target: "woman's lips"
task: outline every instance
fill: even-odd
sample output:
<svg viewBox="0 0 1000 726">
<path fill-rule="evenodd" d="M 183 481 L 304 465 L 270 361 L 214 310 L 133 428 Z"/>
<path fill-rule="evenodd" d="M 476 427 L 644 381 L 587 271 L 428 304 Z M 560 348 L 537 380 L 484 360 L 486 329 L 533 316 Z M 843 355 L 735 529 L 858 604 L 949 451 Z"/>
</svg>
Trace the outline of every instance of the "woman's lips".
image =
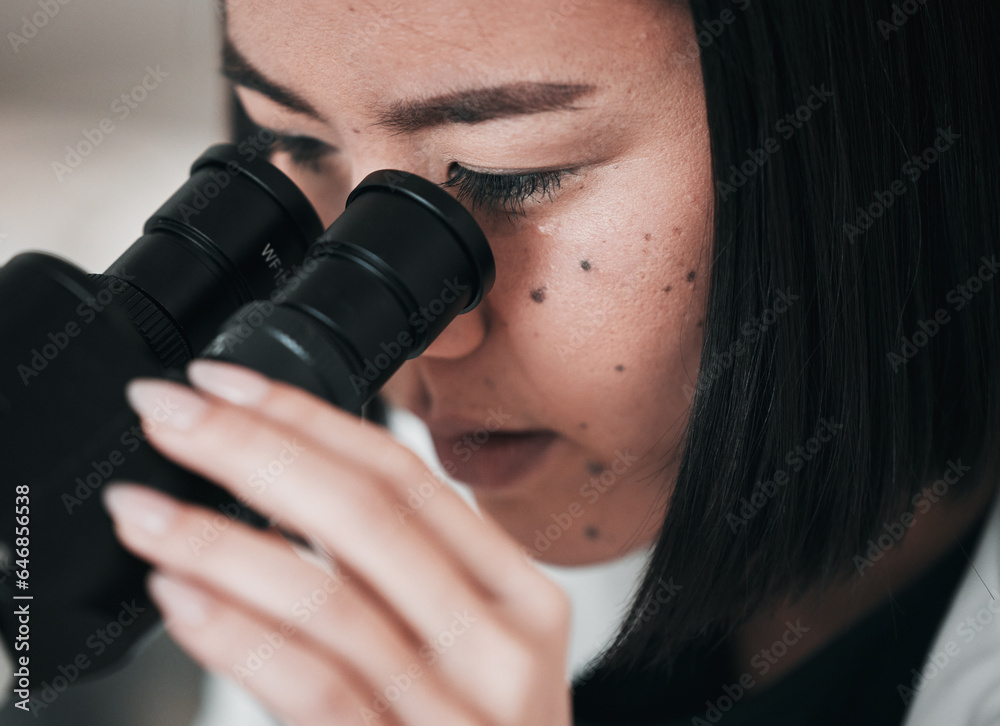
<svg viewBox="0 0 1000 726">
<path fill-rule="evenodd" d="M 497 489 L 513 486 L 532 470 L 537 468 L 557 438 L 557 433 L 545 430 L 514 432 L 487 431 L 483 428 L 471 430 L 459 434 L 442 432 L 431 427 L 430 431 L 435 449 L 445 471 L 454 478 L 471 486 L 487 489 Z"/>
</svg>

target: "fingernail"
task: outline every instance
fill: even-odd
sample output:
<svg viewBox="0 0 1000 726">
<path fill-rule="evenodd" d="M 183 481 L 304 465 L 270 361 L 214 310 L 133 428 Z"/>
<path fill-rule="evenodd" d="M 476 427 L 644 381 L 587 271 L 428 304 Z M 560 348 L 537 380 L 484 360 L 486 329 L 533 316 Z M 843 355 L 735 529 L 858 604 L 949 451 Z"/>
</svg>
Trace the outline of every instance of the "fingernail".
<svg viewBox="0 0 1000 726">
<path fill-rule="evenodd" d="M 208 612 L 210 601 L 201 590 L 155 570 L 150 576 L 148 582 L 149 591 L 160 610 L 167 620 L 176 620 L 190 625 L 199 626 L 205 624 L 208 620 Z"/>
<path fill-rule="evenodd" d="M 133 409 L 144 419 L 158 423 L 162 423 L 179 430 L 185 430 L 194 426 L 207 410 L 208 404 L 196 393 L 188 387 L 174 382 L 151 379 L 136 379 L 129 382 L 126 387 L 126 396 Z"/>
<path fill-rule="evenodd" d="M 239 365 L 208 359 L 196 359 L 187 366 L 188 379 L 198 388 L 234 404 L 243 406 L 256 404 L 262 400 L 272 385 L 267 378 L 261 374 Z"/>
<path fill-rule="evenodd" d="M 167 531 L 178 512 L 178 506 L 167 496 L 143 486 L 123 483 L 113 483 L 105 486 L 102 491 L 102 499 L 106 508 L 114 519 L 129 523 L 151 534 L 159 535 Z"/>
</svg>

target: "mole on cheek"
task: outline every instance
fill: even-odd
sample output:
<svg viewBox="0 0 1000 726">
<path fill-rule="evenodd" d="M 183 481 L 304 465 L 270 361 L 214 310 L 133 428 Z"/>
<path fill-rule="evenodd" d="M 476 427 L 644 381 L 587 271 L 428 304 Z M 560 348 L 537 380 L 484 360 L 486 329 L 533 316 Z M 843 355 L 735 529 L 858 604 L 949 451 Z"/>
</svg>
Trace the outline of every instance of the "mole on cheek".
<svg viewBox="0 0 1000 726">
<path fill-rule="evenodd" d="M 663 290 L 664 292 L 668 293 L 672 290 L 672 286 L 671 285 L 667 285 Z"/>
<path fill-rule="evenodd" d="M 541 287 L 535 289 L 530 292 L 530 295 L 533 301 L 537 303 L 542 303 L 545 299 L 545 287 Z"/>
<path fill-rule="evenodd" d="M 586 467 L 588 472 L 593 475 L 598 475 L 604 472 L 605 468 L 604 465 L 599 462 L 593 461 L 586 462 Z"/>
<path fill-rule="evenodd" d="M 580 428 L 584 430 L 585 430 L 588 428 L 588 424 L 585 422 L 581 422 L 579 425 Z"/>
<path fill-rule="evenodd" d="M 696 272 L 692 270 L 688 272 L 687 277 L 687 281 L 690 282 L 694 281 L 696 277 Z"/>
<path fill-rule="evenodd" d="M 589 524 L 584 530 L 584 534 L 586 538 L 591 539 L 597 539 L 599 536 L 599 530 L 595 527 Z"/>
<path fill-rule="evenodd" d="M 585 271 L 590 271 L 591 269 L 591 264 L 589 260 L 582 260 L 580 264 L 582 269 Z"/>
<path fill-rule="evenodd" d="M 615 370 L 619 372 L 621 372 L 624 370 L 624 366 L 620 364 L 619 364 L 615 366 Z"/>
</svg>

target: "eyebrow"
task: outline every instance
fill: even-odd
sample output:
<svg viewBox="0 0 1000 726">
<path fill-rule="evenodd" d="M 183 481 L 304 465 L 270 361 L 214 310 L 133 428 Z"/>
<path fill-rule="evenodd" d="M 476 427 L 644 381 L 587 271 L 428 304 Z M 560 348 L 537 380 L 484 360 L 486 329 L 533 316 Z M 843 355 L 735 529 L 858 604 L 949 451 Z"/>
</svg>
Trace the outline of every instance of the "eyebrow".
<svg viewBox="0 0 1000 726">
<path fill-rule="evenodd" d="M 249 62 L 236 48 L 227 34 L 224 38 L 222 52 L 222 75 L 233 83 L 261 93 L 276 102 L 291 110 L 321 121 L 326 121 L 315 107 L 295 92 L 269 79 Z"/>
<path fill-rule="evenodd" d="M 425 99 L 396 101 L 377 113 L 376 125 L 394 130 L 399 133 L 410 133 L 447 124 L 475 124 L 490 120 L 555 111 L 583 109 L 572 105 L 574 101 L 593 92 L 597 88 L 589 84 L 519 82 L 490 87 L 458 91 Z M 320 121 L 326 121 L 316 108 L 294 91 L 270 80 L 251 64 L 235 47 L 227 35 L 223 43 L 223 75 L 235 84 L 257 91 L 289 109 Z"/>
<path fill-rule="evenodd" d="M 595 86 L 584 84 L 569 84 L 530 82 L 522 82 L 455 92 L 430 98 L 413 101 L 396 101 L 378 115 L 377 125 L 392 129 L 401 133 L 412 132 L 447 124 L 475 124 L 490 120 L 562 110 L 582 110 L 571 104 L 577 99 L 592 92 Z"/>
</svg>

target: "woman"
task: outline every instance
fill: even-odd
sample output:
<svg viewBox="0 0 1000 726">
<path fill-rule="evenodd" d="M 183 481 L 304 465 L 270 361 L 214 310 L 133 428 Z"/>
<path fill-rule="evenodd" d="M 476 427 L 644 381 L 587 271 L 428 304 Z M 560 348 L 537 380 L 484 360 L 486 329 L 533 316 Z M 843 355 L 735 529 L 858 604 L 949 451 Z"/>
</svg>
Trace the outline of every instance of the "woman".
<svg viewBox="0 0 1000 726">
<path fill-rule="evenodd" d="M 421 358 L 409 361 L 382 392 L 389 405 L 410 410 L 427 424 L 444 470 L 472 488 L 482 519 L 443 485 L 414 499 L 428 467 L 389 435 L 285 386 L 232 366 L 197 361 L 188 369 L 196 391 L 157 381 L 133 382 L 128 395 L 141 415 L 169 395 L 177 410 L 150 438 L 164 454 L 218 482 L 329 556 L 307 560 L 280 538 L 233 525 L 205 550 L 189 547 L 206 513 L 134 485 L 110 486 L 105 497 L 123 543 L 158 569 L 149 586 L 176 640 L 208 668 L 228 674 L 289 723 L 483 724 L 656 723 L 916 723 L 936 707 L 930 675 L 935 633 L 961 613 L 949 606 L 1000 525 L 995 509 L 998 382 L 998 147 L 991 125 L 997 117 L 996 7 L 983 2 L 754 3 L 749 0 L 584 0 L 243 2 L 227 5 L 225 67 L 249 116 L 274 142 L 274 160 L 306 191 L 327 224 L 337 216 L 350 189 L 375 168 L 401 168 L 443 184 L 473 209 L 495 251 L 498 283 L 480 307 L 456 320 Z M 614 646 L 586 678 L 565 682 L 570 603 L 529 559 L 567 566 L 603 562 L 649 547 L 649 566 Z M 999 668 L 948 710 L 948 723 L 987 723 Z M 969 655 L 992 635 L 980 617 L 981 630 L 947 672 L 974 681 Z M 247 476 L 280 455 L 290 459 L 281 478 L 252 488 Z M 1000 572 L 981 573 L 992 596 Z M 245 662 L 265 642 L 268 658 Z"/>
</svg>

